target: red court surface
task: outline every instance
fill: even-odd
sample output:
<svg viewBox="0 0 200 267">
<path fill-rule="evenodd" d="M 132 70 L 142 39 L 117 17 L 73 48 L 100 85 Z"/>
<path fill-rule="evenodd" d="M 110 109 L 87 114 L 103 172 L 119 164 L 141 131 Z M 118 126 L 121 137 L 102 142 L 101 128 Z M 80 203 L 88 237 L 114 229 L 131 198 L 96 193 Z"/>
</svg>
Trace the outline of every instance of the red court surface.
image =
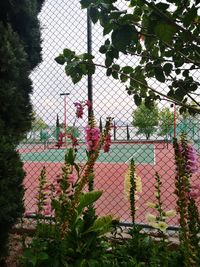
<svg viewBox="0 0 200 267">
<path fill-rule="evenodd" d="M 137 203 L 136 222 L 141 223 L 147 223 L 144 216 L 148 213 L 152 213 L 156 214 L 153 210 L 147 207 L 147 202 L 155 202 L 154 188 L 155 178 L 154 179 L 156 170 L 161 177 L 162 185 L 162 196 L 163 208 L 166 210 L 175 209 L 176 201 L 174 193 L 175 170 L 173 148 L 170 143 L 167 148 L 156 143 L 155 148 L 155 165 L 149 164 L 136 164 L 136 173 L 142 178 L 142 193 L 139 194 L 139 199 Z M 95 166 L 95 189 L 103 190 L 103 194 L 97 203 L 97 213 L 102 215 L 111 214 L 116 218 L 120 219 L 121 222 L 131 222 L 129 206 L 129 204 L 124 194 L 124 176 L 128 166 L 127 164 L 113 163 L 97 163 Z M 35 208 L 35 197 L 37 192 L 38 178 L 42 167 L 45 166 L 47 171 L 47 179 L 51 181 L 55 175 L 61 172 L 62 163 L 34 162 L 24 162 L 24 168 L 26 172 L 25 185 L 26 190 L 25 197 L 26 212 L 34 212 Z M 178 225 L 178 217 L 168 220 L 169 225 Z M 192 183 L 196 184 L 200 182 L 199 174 L 198 174 L 192 178 Z"/>
</svg>

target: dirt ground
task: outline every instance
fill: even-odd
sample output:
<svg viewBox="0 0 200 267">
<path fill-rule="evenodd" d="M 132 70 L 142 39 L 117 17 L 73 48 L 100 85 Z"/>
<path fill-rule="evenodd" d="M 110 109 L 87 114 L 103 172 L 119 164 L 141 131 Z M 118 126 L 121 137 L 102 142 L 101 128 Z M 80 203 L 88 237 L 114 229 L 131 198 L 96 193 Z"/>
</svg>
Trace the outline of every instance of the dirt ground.
<svg viewBox="0 0 200 267">
<path fill-rule="evenodd" d="M 22 237 L 18 234 L 11 234 L 9 240 L 9 254 L 6 259 L 5 264 L 1 266 L 0 267 L 20 267 L 19 262 L 19 258 L 21 254 L 22 256 L 22 244 L 21 239 Z"/>
<path fill-rule="evenodd" d="M 6 257 L 5 262 L 1 263 L 0 262 L 0 267 L 20 267 L 19 260 L 20 256 L 21 256 L 23 251 L 22 240 L 23 236 L 25 236 L 27 237 L 26 240 L 27 241 L 29 242 L 31 239 L 32 238 L 26 236 L 31 236 L 32 236 L 35 230 L 35 227 L 36 223 L 34 219 L 23 219 L 23 221 L 22 221 L 13 228 L 12 232 L 9 237 L 9 255 Z"/>
</svg>

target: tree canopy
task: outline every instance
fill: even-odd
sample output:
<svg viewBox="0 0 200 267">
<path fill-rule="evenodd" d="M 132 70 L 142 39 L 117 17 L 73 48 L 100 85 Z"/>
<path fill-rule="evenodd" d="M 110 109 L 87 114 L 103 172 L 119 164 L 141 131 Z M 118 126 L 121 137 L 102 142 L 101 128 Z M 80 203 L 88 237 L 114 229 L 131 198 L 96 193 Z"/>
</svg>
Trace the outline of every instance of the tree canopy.
<svg viewBox="0 0 200 267">
<path fill-rule="evenodd" d="M 171 132 L 174 126 L 174 113 L 168 108 L 166 107 L 162 109 L 159 113 L 159 122 L 160 130 L 159 135 L 164 136 L 170 135 Z"/>
<path fill-rule="evenodd" d="M 126 84 L 126 90 L 129 95 L 133 95 L 136 105 L 140 105 L 143 100 L 148 107 L 152 106 L 154 101 L 162 98 L 170 100 L 180 106 L 180 112 L 185 112 L 187 108 L 190 113 L 196 112 L 200 112 L 200 106 L 199 101 L 195 100 L 195 93 L 199 87 L 198 77 L 195 78 L 194 72 L 200 70 L 200 17 L 198 14 L 198 9 L 200 4 L 199 0 L 190 1 L 170 0 L 162 1 L 156 0 L 152 1 L 148 0 L 123 0 L 124 5 L 117 5 L 117 0 L 81 0 L 80 2 L 83 9 L 87 8 L 93 23 L 99 22 L 103 29 L 103 35 L 108 37 L 103 45 L 101 45 L 99 51 L 105 55 L 105 66 L 100 65 L 108 70 L 106 74 Z M 75 52 L 68 49 L 65 49 L 55 60 L 61 64 L 66 64 L 65 71 L 67 75 L 71 77 L 73 82 L 76 83 L 85 75 L 90 75 L 94 74 L 96 66 L 101 66 L 95 61 L 93 56 L 86 53 L 78 56 Z M 138 58 L 139 62 L 136 66 L 128 65 L 122 66 L 116 63 L 122 54 Z M 149 78 L 154 78 L 160 83 L 166 85 L 167 93 L 152 87 L 149 82 Z M 192 100 L 196 103 L 192 106 L 187 104 Z"/>
<path fill-rule="evenodd" d="M 34 0 L 35 1 L 19 0 L 15 1 L 7 0 L 2 0 L 0 3 L 0 56 L 1 60 L 0 77 L 0 115 L 1 133 L 9 136 L 11 142 L 15 142 L 17 144 L 25 132 L 30 129 L 32 117 L 32 106 L 30 100 L 30 95 L 32 91 L 32 83 L 29 76 L 31 71 L 41 60 L 41 46 L 39 21 L 37 15 L 44 1 Z"/>
<path fill-rule="evenodd" d="M 133 126 L 137 128 L 138 130 L 136 134 L 145 134 L 147 141 L 154 132 L 155 134 L 158 124 L 159 120 L 159 116 L 158 107 L 155 105 L 150 108 L 146 107 L 144 103 L 140 103 L 142 104 L 133 112 L 133 123 L 132 121 Z"/>
<path fill-rule="evenodd" d="M 49 126 L 47 124 L 40 116 L 36 115 L 35 111 L 33 115 L 34 117 L 32 124 L 32 129 L 33 131 L 37 131 L 45 129 Z"/>
<path fill-rule="evenodd" d="M 38 63 L 41 62 L 41 39 L 40 26 L 39 21 L 37 16 L 41 9 L 44 2 L 44 0 L 14 0 L 16 1 L 8 0 L 0 0 L 0 20 L 5 27 L 9 23 L 12 29 L 18 36 L 21 41 L 25 51 L 28 57 L 28 61 L 32 70 Z"/>
</svg>

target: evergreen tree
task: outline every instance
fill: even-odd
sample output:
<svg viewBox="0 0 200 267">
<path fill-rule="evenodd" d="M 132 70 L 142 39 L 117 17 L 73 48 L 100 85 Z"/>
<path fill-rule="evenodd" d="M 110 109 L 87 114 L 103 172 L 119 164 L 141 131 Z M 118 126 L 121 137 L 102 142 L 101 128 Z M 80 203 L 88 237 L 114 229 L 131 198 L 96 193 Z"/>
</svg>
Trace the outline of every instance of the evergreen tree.
<svg viewBox="0 0 200 267">
<path fill-rule="evenodd" d="M 101 134 L 103 130 L 102 119 L 100 116 L 99 127 Z"/>
<path fill-rule="evenodd" d="M 24 176 L 24 172 L 22 168 L 22 163 L 16 150 L 17 145 L 31 127 L 32 113 L 32 107 L 30 101 L 30 95 L 32 91 L 32 83 L 29 77 L 31 71 L 41 60 L 41 47 L 39 22 L 37 18 L 37 14 L 41 9 L 43 2 L 42 0 L 18 0 L 14 1 L 8 0 L 1 0 L 0 3 L 0 90 L 0 264 L 7 251 L 6 246 L 10 229 L 15 224 L 17 219 L 22 215 L 24 210 L 23 201 L 23 196 L 24 190 L 22 185 Z"/>
<path fill-rule="evenodd" d="M 127 140 L 130 140 L 130 136 L 128 123 L 126 127 L 127 136 Z"/>
</svg>

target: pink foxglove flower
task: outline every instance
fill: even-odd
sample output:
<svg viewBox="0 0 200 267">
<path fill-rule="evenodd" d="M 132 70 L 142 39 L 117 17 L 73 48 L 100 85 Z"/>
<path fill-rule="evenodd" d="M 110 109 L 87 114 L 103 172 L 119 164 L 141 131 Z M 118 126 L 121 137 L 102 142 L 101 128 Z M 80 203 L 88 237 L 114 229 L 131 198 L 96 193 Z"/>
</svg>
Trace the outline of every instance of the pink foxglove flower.
<svg viewBox="0 0 200 267">
<path fill-rule="evenodd" d="M 95 151 L 97 149 L 100 136 L 100 129 L 97 127 L 92 128 L 89 126 L 88 125 L 85 129 L 86 137 L 86 143 L 88 151 Z"/>
<path fill-rule="evenodd" d="M 76 117 L 78 118 L 82 118 L 83 116 L 83 109 L 84 109 L 81 103 L 79 102 L 75 102 L 74 105 L 76 108 Z"/>
<path fill-rule="evenodd" d="M 190 190 L 189 195 L 191 197 L 195 199 L 199 198 L 200 196 L 200 185 L 193 185 Z"/>
<path fill-rule="evenodd" d="M 189 173 L 194 173 L 198 171 L 198 159 L 196 150 L 192 145 L 188 144 L 186 148 L 187 163 L 186 167 L 187 171 L 191 172 Z M 179 145 L 179 152 L 182 156 L 183 152 L 183 149 L 181 145 Z"/>
<path fill-rule="evenodd" d="M 71 133 L 69 136 L 69 138 L 70 138 L 72 143 L 72 147 L 77 148 L 75 147 L 79 145 L 78 142 L 77 138 L 75 138 Z"/>
<path fill-rule="evenodd" d="M 109 133 L 106 138 L 105 143 L 103 147 L 105 154 L 107 151 L 108 153 L 110 148 L 111 142 L 111 136 Z"/>
<path fill-rule="evenodd" d="M 49 216 L 52 215 L 52 209 L 51 204 L 49 201 L 44 207 L 44 212 L 43 212 L 45 216 Z"/>
<path fill-rule="evenodd" d="M 75 178 L 74 174 L 69 174 L 67 178 L 67 180 L 69 184 L 73 184 L 75 182 Z"/>
<path fill-rule="evenodd" d="M 74 105 L 76 108 L 76 117 L 79 118 L 83 118 L 83 114 L 84 108 L 86 105 L 88 109 L 91 107 L 91 103 L 90 100 L 86 100 L 88 101 L 76 102 L 75 101 Z"/>
<path fill-rule="evenodd" d="M 26 216 L 32 216 L 36 215 L 36 211 L 34 210 L 30 211 L 32 210 L 28 211 L 27 211 L 23 214 Z"/>
<path fill-rule="evenodd" d="M 198 160 L 196 149 L 190 145 L 187 145 L 187 158 L 188 156 L 187 169 L 192 173 L 194 173 L 198 171 L 198 163 L 197 158 Z"/>
<path fill-rule="evenodd" d="M 92 105 L 90 100 L 87 100 L 85 103 L 85 104 L 88 108 L 88 110 L 91 106 Z"/>
</svg>

